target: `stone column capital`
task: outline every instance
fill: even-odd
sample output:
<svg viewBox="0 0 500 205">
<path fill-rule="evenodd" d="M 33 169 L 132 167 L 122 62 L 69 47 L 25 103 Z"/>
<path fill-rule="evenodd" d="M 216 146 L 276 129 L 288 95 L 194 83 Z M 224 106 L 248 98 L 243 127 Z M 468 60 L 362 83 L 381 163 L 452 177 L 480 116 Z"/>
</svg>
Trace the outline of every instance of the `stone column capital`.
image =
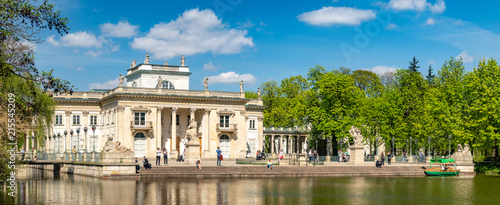
<svg viewBox="0 0 500 205">
<path fill-rule="evenodd" d="M 210 113 L 210 109 L 204 109 L 204 114 L 207 115 Z"/>
<path fill-rule="evenodd" d="M 174 107 L 172 108 L 171 109 L 172 113 L 177 113 L 175 112 L 179 109 L 175 107 Z"/>
<path fill-rule="evenodd" d="M 65 111 L 66 116 L 70 116 L 72 113 L 72 112 L 68 110 L 69 111 Z"/>
<path fill-rule="evenodd" d="M 192 114 L 196 111 L 196 108 L 190 108 L 191 115 Z"/>
<path fill-rule="evenodd" d="M 89 114 L 89 112 L 87 111 L 83 111 L 83 116 L 88 116 Z"/>
</svg>

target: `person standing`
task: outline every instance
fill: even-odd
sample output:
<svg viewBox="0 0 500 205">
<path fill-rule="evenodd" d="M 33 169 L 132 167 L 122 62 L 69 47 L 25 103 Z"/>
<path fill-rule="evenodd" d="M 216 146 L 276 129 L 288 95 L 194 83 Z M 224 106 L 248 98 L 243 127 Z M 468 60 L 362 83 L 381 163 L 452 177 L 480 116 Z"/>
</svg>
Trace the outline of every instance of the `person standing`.
<svg viewBox="0 0 500 205">
<path fill-rule="evenodd" d="M 341 162 L 343 160 L 342 151 L 340 150 L 338 150 L 338 162 Z"/>
<path fill-rule="evenodd" d="M 164 164 L 164 165 L 168 165 L 168 152 L 166 148 L 163 149 Z"/>
<path fill-rule="evenodd" d="M 25 155 L 25 151 L 23 147 L 20 152 L 21 154 L 21 161 L 24 161 Z"/>
<path fill-rule="evenodd" d="M 156 156 L 156 166 L 161 166 L 161 159 L 162 151 L 158 148 L 157 147 Z"/>
<path fill-rule="evenodd" d="M 221 166 L 222 150 L 221 152 L 220 147 L 217 147 L 216 154 L 217 152 L 217 166 Z"/>
<path fill-rule="evenodd" d="M 313 161 L 312 160 L 312 149 L 310 149 L 308 155 L 309 153 L 309 162 Z"/>
<path fill-rule="evenodd" d="M 200 172 L 201 170 L 201 162 L 202 161 L 198 160 L 196 162 L 196 167 L 197 167 Z"/>
<path fill-rule="evenodd" d="M 387 155 L 388 161 L 388 166 L 391 166 L 391 163 L 392 155 L 390 150 Z"/>
<path fill-rule="evenodd" d="M 407 151 L 403 152 L 402 157 L 403 155 L 403 162 L 406 162 L 407 160 L 407 156 L 406 152 Z"/>
<path fill-rule="evenodd" d="M 385 157 L 384 153 L 383 151 L 380 155 L 381 161 L 381 165 L 384 165 Z"/>
<path fill-rule="evenodd" d="M 314 162 L 317 163 L 318 163 L 318 154 L 316 150 L 314 152 Z"/>
</svg>

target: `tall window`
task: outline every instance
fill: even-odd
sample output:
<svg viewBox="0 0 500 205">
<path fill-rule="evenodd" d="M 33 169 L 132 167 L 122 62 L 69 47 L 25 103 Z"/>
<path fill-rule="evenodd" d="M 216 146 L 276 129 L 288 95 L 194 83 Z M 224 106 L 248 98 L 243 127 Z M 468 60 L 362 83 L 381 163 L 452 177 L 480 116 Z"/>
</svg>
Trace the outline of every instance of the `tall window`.
<svg viewBox="0 0 500 205">
<path fill-rule="evenodd" d="M 80 125 L 80 115 L 73 115 L 73 125 Z"/>
<path fill-rule="evenodd" d="M 135 82 L 133 82 L 132 87 L 137 87 L 137 83 Z"/>
<path fill-rule="evenodd" d="M 161 88 L 164 89 L 175 89 L 173 84 L 169 81 L 163 81 L 161 85 Z M 158 87 L 160 87 L 159 85 Z"/>
<path fill-rule="evenodd" d="M 55 122 L 56 125 L 62 125 L 63 124 L 62 121 L 62 115 L 56 115 Z"/>
<path fill-rule="evenodd" d="M 253 129 L 251 130 L 255 129 L 255 120 L 251 120 L 250 119 L 249 124 L 250 122 L 249 129 Z"/>
<path fill-rule="evenodd" d="M 229 115 L 221 115 L 220 118 L 220 127 L 224 127 L 228 128 L 229 126 Z"/>
<path fill-rule="evenodd" d="M 179 125 L 180 123 L 179 115 L 176 115 L 176 125 Z"/>
<path fill-rule="evenodd" d="M 134 124 L 137 125 L 145 125 L 145 113 L 143 112 L 136 112 L 135 115 L 135 120 Z"/>
<path fill-rule="evenodd" d="M 96 115 L 92 115 L 91 117 L 90 115 L 90 125 L 97 125 L 97 116 Z"/>
<path fill-rule="evenodd" d="M 191 118 L 189 114 L 187 117 L 187 124 L 189 127 L 190 119 Z"/>
</svg>

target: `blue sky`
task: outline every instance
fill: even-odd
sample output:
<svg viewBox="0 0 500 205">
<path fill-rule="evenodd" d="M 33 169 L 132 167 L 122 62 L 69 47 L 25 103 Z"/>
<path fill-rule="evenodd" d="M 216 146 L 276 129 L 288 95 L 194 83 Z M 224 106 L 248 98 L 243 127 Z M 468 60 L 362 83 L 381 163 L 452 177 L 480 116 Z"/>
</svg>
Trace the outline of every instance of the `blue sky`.
<svg viewBox="0 0 500 205">
<path fill-rule="evenodd" d="M 118 84 L 118 74 L 125 74 L 133 59 L 143 63 L 146 51 L 151 55 L 151 63 L 162 64 L 167 60 L 170 65 L 179 65 L 181 53 L 186 57 L 186 63 L 192 72 L 190 90 L 203 90 L 202 78 L 209 77 L 209 90 L 239 91 L 239 80 L 245 80 L 245 90 L 254 90 L 265 81 L 281 79 L 295 75 L 306 75 L 309 68 L 320 64 L 330 70 L 344 66 L 354 70 L 363 69 L 381 73 L 399 68 L 406 68 L 413 55 L 420 61 L 420 71 L 426 74 L 430 63 L 436 73 L 444 61 L 461 55 L 467 70 L 472 70 L 482 58 L 498 58 L 500 54 L 500 16 L 496 15 L 500 1 L 430 0 L 385 0 L 379 1 L 351 0 L 269 1 L 252 0 L 178 1 L 104 1 L 52 0 L 63 15 L 69 18 L 70 34 L 62 36 L 50 31 L 43 31 L 41 35 L 45 42 L 36 46 L 37 67 L 45 70 L 54 69 L 56 76 L 68 80 L 80 91 L 86 91 L 92 88 L 115 88 Z"/>
</svg>

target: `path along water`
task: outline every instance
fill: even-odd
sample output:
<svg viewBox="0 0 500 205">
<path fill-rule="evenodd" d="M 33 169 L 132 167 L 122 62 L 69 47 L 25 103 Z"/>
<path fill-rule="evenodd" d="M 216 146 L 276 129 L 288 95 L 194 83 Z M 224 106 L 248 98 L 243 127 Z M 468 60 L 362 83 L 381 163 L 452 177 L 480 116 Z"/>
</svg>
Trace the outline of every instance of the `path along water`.
<svg viewBox="0 0 500 205">
<path fill-rule="evenodd" d="M 15 198 L 8 196 L 3 188 L 0 192 L 0 204 L 118 204 L 122 205 L 145 204 L 498 204 L 500 200 L 500 176 L 487 176 L 483 175 L 450 177 L 318 177 L 296 178 L 164 178 L 105 180 L 96 178 L 63 174 L 55 174 L 45 171 L 40 171 L 26 179 L 17 181 L 19 191 Z"/>
</svg>

